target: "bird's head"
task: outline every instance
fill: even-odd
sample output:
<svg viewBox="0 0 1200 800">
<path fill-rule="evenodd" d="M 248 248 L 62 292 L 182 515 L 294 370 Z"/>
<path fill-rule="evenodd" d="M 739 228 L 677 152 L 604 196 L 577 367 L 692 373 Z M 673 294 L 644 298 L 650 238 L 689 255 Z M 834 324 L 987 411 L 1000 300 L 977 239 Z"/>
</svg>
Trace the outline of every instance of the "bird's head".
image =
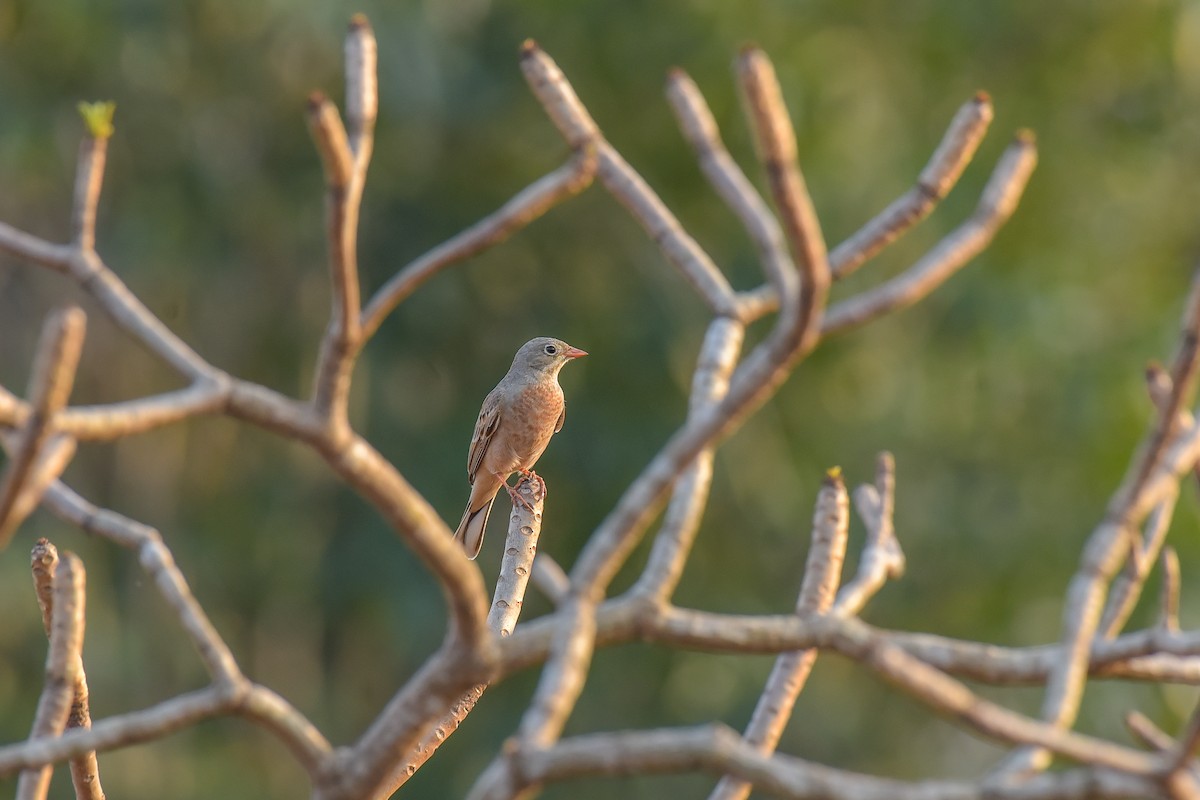
<svg viewBox="0 0 1200 800">
<path fill-rule="evenodd" d="M 588 354 L 584 351 L 574 347 L 561 340 L 549 337 L 538 337 L 524 344 L 517 352 L 513 362 L 513 370 L 526 371 L 556 375 L 563 365 L 570 361 Z"/>
</svg>

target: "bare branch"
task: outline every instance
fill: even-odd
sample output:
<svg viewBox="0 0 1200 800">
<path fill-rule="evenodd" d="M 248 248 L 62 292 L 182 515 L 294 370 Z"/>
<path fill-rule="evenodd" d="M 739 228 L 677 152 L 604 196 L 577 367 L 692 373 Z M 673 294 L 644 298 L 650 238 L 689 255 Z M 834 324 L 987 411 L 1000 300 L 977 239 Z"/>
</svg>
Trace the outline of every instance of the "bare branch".
<svg viewBox="0 0 1200 800">
<path fill-rule="evenodd" d="M 855 504 L 867 528 L 867 540 L 864 546 L 856 576 L 839 591 L 834 607 L 834 613 L 850 615 L 859 613 L 871 597 L 878 592 L 889 578 L 899 578 L 905 570 L 905 558 L 894 532 L 894 460 L 891 453 L 884 451 L 877 456 L 875 486 L 861 485 L 854 493 Z"/>
<path fill-rule="evenodd" d="M 90 751 L 100 752 L 156 739 L 202 720 L 229 713 L 237 702 L 237 697 L 220 687 L 211 686 L 204 689 L 174 697 L 150 708 L 96 721 L 90 729 L 79 728 L 68 730 L 58 737 L 34 739 L 17 744 L 0 747 L 0 777 L 25 769 L 35 768 L 81 756 Z"/>
<path fill-rule="evenodd" d="M 792 757 L 759 753 L 725 726 L 717 724 L 688 728 L 590 734 L 565 739 L 550 748 L 530 751 L 515 750 L 509 755 L 527 786 L 594 776 L 619 776 L 692 772 L 700 769 L 713 774 L 732 774 L 770 795 L 801 800 L 1049 800 L 1087 800 L 1103 798 L 1166 798 L 1165 792 L 1154 781 L 1104 769 L 1074 769 L 1043 776 L 1022 785 L 983 786 L 967 781 L 931 780 L 911 783 L 838 770 Z"/>
<path fill-rule="evenodd" d="M 754 242 L 768 279 L 771 290 L 777 294 L 780 290 L 781 276 L 795 271 L 782 232 L 775 218 L 753 185 L 725 148 L 713 115 L 698 87 L 684 71 L 676 69 L 671 72 L 667 86 L 667 96 L 674 110 L 680 128 L 695 154 L 705 176 L 727 206 L 735 213 Z"/>
<path fill-rule="evenodd" d="M 708 446 L 698 454 L 693 462 L 682 474 L 676 484 L 665 514 L 662 527 L 655 539 L 647 563 L 632 592 L 665 601 L 670 597 L 681 578 L 696 535 L 708 496 L 712 474 L 713 448 Z M 693 377 L 692 389 L 689 398 L 689 418 L 693 419 L 724 397 L 744 339 L 744 327 L 737 321 L 719 316 L 710 323 Z"/>
<path fill-rule="evenodd" d="M 994 116 L 991 99 L 986 92 L 979 92 L 959 109 L 929 161 L 918 177 L 917 184 L 830 252 L 829 260 L 834 280 L 846 277 L 928 216 L 942 199 L 946 197 L 974 156 Z"/>
<path fill-rule="evenodd" d="M 59 561 L 57 548 L 43 537 L 35 545 L 31 553 L 31 565 L 35 588 L 47 636 L 51 635 L 54 610 L 55 576 Z M 103 800 L 104 795 L 99 778 L 96 754 L 92 751 L 71 759 L 70 770 L 77 800 Z M 66 724 L 67 728 L 91 728 L 88 686 L 80 652 L 75 654 L 76 663 L 68 670 L 74 674 L 71 702 Z M 82 569 L 82 564 L 76 558 L 74 565 Z"/>
<path fill-rule="evenodd" d="M 1135 496 L 1143 484 L 1158 465 L 1165 451 L 1185 422 L 1180 414 L 1193 390 L 1197 371 L 1200 367 L 1200 268 L 1194 272 L 1184 310 L 1178 347 L 1170 369 L 1170 391 L 1163 404 L 1159 417 L 1159 424 L 1140 458 L 1139 471 L 1128 490 L 1129 498 Z"/>
<path fill-rule="evenodd" d="M 829 470 L 818 495 L 813 520 L 810 549 L 796 609 L 797 615 L 803 617 L 826 613 L 832 606 L 840 577 L 847 543 L 849 518 L 848 499 L 839 468 Z M 792 714 L 796 700 L 806 684 L 818 654 L 814 648 L 781 654 L 777 659 L 743 736 L 744 740 L 764 755 L 773 753 Z M 709 796 L 711 800 L 742 800 L 750 795 L 751 784 L 740 779 L 725 775 Z"/>
<path fill-rule="evenodd" d="M 80 104 L 88 129 L 87 134 L 81 141 L 79 150 L 71 220 L 72 244 L 81 251 L 90 252 L 95 250 L 95 221 L 104 172 L 108 141 L 113 131 L 111 121 L 115 106 L 111 103 Z"/>
<path fill-rule="evenodd" d="M 68 407 L 59 413 L 55 426 L 56 431 L 76 441 L 111 441 L 179 422 L 194 416 L 216 413 L 222 410 L 229 396 L 230 384 L 201 382 L 184 389 L 127 401 L 101 405 Z M 20 427 L 26 424 L 32 411 L 30 407 L 0 387 L 0 426 Z"/>
<path fill-rule="evenodd" d="M 513 504 L 500 570 L 488 619 L 488 627 L 502 638 L 510 636 L 523 607 L 523 600 L 537 554 L 545 496 L 545 483 L 538 476 L 537 480 L 522 479 L 516 489 L 532 507 L 528 509 L 518 504 Z M 389 797 L 415 774 L 457 728 L 473 708 L 486 689 L 487 684 L 479 684 L 464 694 L 451 708 L 422 738 L 414 748 L 410 757 L 394 766 L 382 790 L 374 795 L 380 798 Z"/>
<path fill-rule="evenodd" d="M 554 206 L 586 189 L 592 182 L 597 164 L 593 148 L 583 147 L 570 161 L 524 189 L 496 211 L 407 265 L 375 293 L 363 311 L 361 324 L 364 341 L 374 335 L 387 316 L 429 278 L 446 267 L 470 257 L 506 240 L 510 236 L 540 217 Z"/>
<path fill-rule="evenodd" d="M 37 540 L 31 551 L 31 570 L 35 589 L 35 593 L 41 612 L 45 633 L 49 638 L 52 628 L 54 576 L 59 560 L 57 548 L 44 537 Z"/>
<path fill-rule="evenodd" d="M 1111 498 L 1103 520 L 1092 533 L 1084 549 L 1080 566 L 1069 586 L 1064 604 L 1062 641 L 1065 657 L 1049 675 L 1041 715 L 1050 723 L 1064 728 L 1072 724 L 1077 714 L 1086 678 L 1089 645 L 1099 625 L 1104 591 L 1129 549 L 1134 529 L 1153 508 L 1177 490 L 1181 473 L 1193 470 L 1200 455 L 1200 425 L 1181 429 L 1178 411 L 1186 391 L 1190 389 L 1200 356 L 1197 345 L 1200 335 L 1200 273 L 1196 273 L 1184 311 L 1181 340 L 1174 364 L 1172 393 L 1157 424 L 1135 454 L 1123 480 Z M 1042 749 L 1021 749 L 996 768 L 1002 774 L 1017 774 L 1044 769 L 1049 763 L 1049 755 Z"/>
<path fill-rule="evenodd" d="M 210 365 L 151 312 L 107 266 L 95 252 L 74 250 L 68 262 L 70 276 L 95 300 L 110 319 L 136 341 L 190 381 L 223 381 L 229 378 Z"/>
<path fill-rule="evenodd" d="M 1166 539 L 1178 495 L 1178 491 L 1171 491 L 1151 512 L 1144 527 L 1145 531 L 1142 537 L 1130 536 L 1130 557 L 1126 560 L 1124 571 L 1114 580 L 1098 630 L 1100 636 L 1111 638 L 1118 634 L 1129 618 L 1137 604 L 1152 566 Z"/>
<path fill-rule="evenodd" d="M 349 143 L 355 157 L 356 170 L 364 170 L 370 158 L 378 109 L 377 62 L 377 45 L 373 30 L 366 16 L 360 13 L 351 18 L 344 47 L 346 94 L 345 100 Z"/>
<path fill-rule="evenodd" d="M 289 749 L 314 782 L 323 774 L 332 756 L 332 747 L 320 731 L 295 708 L 272 690 L 256 684 L 249 684 L 235 712 L 274 733 Z"/>
<path fill-rule="evenodd" d="M 1174 548 L 1168 546 L 1161 553 L 1160 562 L 1162 574 L 1162 581 L 1160 593 L 1160 611 L 1158 625 L 1168 632 L 1179 632 L 1180 574 L 1180 566 L 1178 556 Z"/>
<path fill-rule="evenodd" d="M 31 741 L 55 737 L 63 731 L 67 722 L 80 673 L 84 623 L 85 579 L 82 563 L 73 554 L 63 553 L 54 572 L 49 650 L 47 655 L 45 681 L 30 736 Z M 18 780 L 17 797 L 21 800 L 40 800 L 46 797 L 52 770 L 47 766 L 36 769 L 25 769 Z"/>
<path fill-rule="evenodd" d="M 45 500 L 50 511 L 59 517 L 76 525 L 86 532 L 109 539 L 121 546 L 134 550 L 143 569 L 147 572 L 191 639 L 213 680 L 226 687 L 240 685 L 244 680 L 232 654 L 196 600 L 157 530 L 111 511 L 98 508 L 62 484 L 57 482 L 46 491 Z"/>
<path fill-rule="evenodd" d="M 1023 130 L 1001 157 L 984 191 L 977 209 L 969 219 L 949 234 L 907 271 L 875 288 L 836 304 L 826 314 L 821 335 L 834 334 L 862 324 L 886 313 L 913 305 L 928 295 L 986 247 L 1014 210 L 1036 163 L 1036 151 L 1032 134 Z"/>
<path fill-rule="evenodd" d="M 1150 749 L 1162 752 L 1173 750 L 1177 743 L 1168 735 L 1164 732 L 1147 717 L 1138 711 L 1131 711 L 1126 714 L 1124 721 L 1129 732 L 1143 744 Z"/>
<path fill-rule="evenodd" d="M 522 46 L 521 67 L 528 84 L 554 124 L 572 149 L 594 147 L 598 158 L 598 175 L 608 190 L 642 226 L 662 251 L 669 263 L 676 267 L 701 295 L 715 314 L 729 316 L 736 315 L 736 300 L 728 281 L 704 250 L 682 227 L 676 218 L 643 179 L 606 140 L 555 62 L 531 40 Z"/>
<path fill-rule="evenodd" d="M 0 252 L 4 252 L 16 258 L 31 262 L 58 272 L 68 272 L 73 250 L 70 246 L 55 244 L 22 231 L 6 223 L 0 222 Z"/>
<path fill-rule="evenodd" d="M 57 416 L 66 404 L 72 388 L 84 338 L 86 318 L 82 310 L 72 307 L 54 313 L 48 317 L 43 327 L 30 377 L 28 392 L 31 410 L 19 436 L 10 460 L 0 478 L 0 550 L 5 547 L 18 526 L 36 505 L 37 499 L 47 483 L 57 477 L 57 473 L 39 469 L 39 462 L 53 465 L 60 473 L 66 460 L 46 452 Z"/>
<path fill-rule="evenodd" d="M 356 163 L 343 124 L 333 103 L 320 92 L 313 92 L 309 97 L 308 114 L 309 127 L 324 169 L 326 188 L 326 231 L 332 292 L 332 312 L 319 354 L 313 403 L 318 413 L 331 419 L 335 425 L 344 426 L 345 405 L 348 399 L 353 356 L 361 335 L 359 321 L 360 294 L 356 248 L 359 201 L 361 197 L 361 182 L 357 173 L 365 170 L 365 163 L 360 167 Z"/>
<path fill-rule="evenodd" d="M 756 48 L 744 50 L 737 62 L 737 70 L 749 121 L 753 130 L 758 155 L 765 169 L 776 206 L 796 263 L 802 274 L 805 293 L 814 296 L 810 304 L 812 309 L 823 309 L 830 278 L 826 248 L 813 205 L 797 163 L 797 144 L 794 130 L 785 106 L 773 66 L 764 52 Z M 780 286 L 775 288 L 783 295 Z"/>
</svg>

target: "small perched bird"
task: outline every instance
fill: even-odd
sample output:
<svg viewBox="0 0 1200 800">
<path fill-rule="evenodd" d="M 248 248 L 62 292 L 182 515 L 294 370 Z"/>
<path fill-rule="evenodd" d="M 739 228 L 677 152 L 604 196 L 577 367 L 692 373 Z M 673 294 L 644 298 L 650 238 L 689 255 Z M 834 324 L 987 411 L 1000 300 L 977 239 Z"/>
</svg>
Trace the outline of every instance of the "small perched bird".
<svg viewBox="0 0 1200 800">
<path fill-rule="evenodd" d="M 473 490 L 455 535 L 469 558 L 474 559 L 479 553 L 493 502 L 501 486 L 507 490 L 514 503 L 528 504 L 506 481 L 514 471 L 528 477 L 534 465 L 546 448 L 553 434 L 561 430 L 565 419 L 565 401 L 558 379 L 559 371 L 569 361 L 588 354 L 555 338 L 539 337 L 524 344 L 517 352 L 509 371 L 484 400 L 469 448 L 466 474 Z"/>
</svg>

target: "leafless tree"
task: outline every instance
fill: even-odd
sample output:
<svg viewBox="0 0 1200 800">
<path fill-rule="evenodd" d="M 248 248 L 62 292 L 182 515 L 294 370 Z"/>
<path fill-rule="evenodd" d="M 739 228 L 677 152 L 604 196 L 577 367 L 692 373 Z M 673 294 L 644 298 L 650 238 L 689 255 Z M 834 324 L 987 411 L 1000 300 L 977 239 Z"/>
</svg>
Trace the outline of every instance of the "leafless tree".
<svg viewBox="0 0 1200 800">
<path fill-rule="evenodd" d="M 301 400 L 232 376 L 203 359 L 148 309 L 96 252 L 94 230 L 113 108 L 86 105 L 68 242 L 55 244 L 0 222 L 0 250 L 74 281 L 116 325 L 181 376 L 186 388 L 108 405 L 68 405 L 85 330 L 84 312 L 70 307 L 46 319 L 24 398 L 0 387 L 0 436 L 8 456 L 0 486 L 0 546 L 37 505 L 103 540 L 132 550 L 195 648 L 212 681 L 205 688 L 102 720 L 90 721 L 82 656 L 85 586 L 81 560 L 42 540 L 33 548 L 33 574 L 49 640 L 45 683 L 28 739 L 0 747 L 0 775 L 19 773 L 19 797 L 44 797 L 53 763 L 69 762 L 78 797 L 102 798 L 95 754 L 159 737 L 214 716 L 240 716 L 282 741 L 311 778 L 313 796 L 322 800 L 387 797 L 406 782 L 466 718 L 485 689 L 521 670 L 541 666 L 537 690 L 505 746 L 475 782 L 470 798 L 527 797 L 547 783 L 600 775 L 705 771 L 715 777 L 714 798 L 746 797 L 751 788 L 791 798 L 975 798 L 1200 797 L 1194 752 L 1200 739 L 1200 712 L 1176 740 L 1133 713 L 1128 722 L 1144 751 L 1071 730 L 1089 678 L 1200 683 L 1200 635 L 1178 629 L 1178 560 L 1164 542 L 1182 476 L 1197 468 L 1200 430 L 1186 407 L 1195 378 L 1200 330 L 1200 282 L 1191 288 L 1175 360 L 1147 376 L 1157 416 L 1086 546 L 1064 601 L 1061 641 L 1023 649 L 880 630 L 858 616 L 873 596 L 905 567 L 893 522 L 895 471 L 890 454 L 881 453 L 874 482 L 854 491 L 854 503 L 869 533 L 855 576 L 842 583 L 850 503 L 840 471 L 830 470 L 816 500 L 810 549 L 795 610 L 760 617 L 681 607 L 671 602 L 707 502 L 715 448 L 774 393 L 801 361 L 827 338 L 922 300 L 984 248 L 1014 210 L 1037 158 L 1032 135 L 1020 131 L 998 161 L 972 215 L 900 275 L 829 306 L 829 285 L 854 271 L 934 210 L 970 162 L 992 118 L 991 100 L 982 93 L 964 103 L 912 188 L 829 253 L 798 164 L 795 136 L 768 56 L 751 48 L 737 59 L 737 78 L 775 211 L 729 155 L 698 87 L 680 70 L 669 76 L 667 96 L 704 175 L 753 240 L 766 278 L 760 287 L 737 291 L 636 170 L 610 145 L 552 58 L 529 41 L 519 59 L 530 88 L 571 149 L 566 163 L 530 184 L 492 214 L 403 267 L 362 304 L 356 253 L 357 225 L 377 111 L 375 39 L 365 18 L 353 19 L 346 41 L 346 118 L 319 92 L 311 96 L 307 118 L 324 169 L 331 309 L 310 396 Z M 348 422 L 347 403 L 356 357 L 392 311 L 435 273 L 497 244 L 597 179 L 639 223 L 713 313 L 696 363 L 687 417 L 620 497 L 568 572 L 536 552 L 544 497 L 533 482 L 519 486 L 533 508 L 514 507 L 494 598 L 489 604 L 480 567 L 465 558 L 432 506 Z M 111 441 L 202 415 L 225 415 L 310 447 L 350 489 L 370 502 L 437 581 L 450 613 L 445 641 L 395 694 L 356 741 L 335 748 L 296 706 L 248 677 L 192 593 L 157 530 L 118 512 L 97 507 L 58 479 L 80 443 Z M 973 780 L 902 781 L 843 771 L 774 752 L 782 730 L 820 651 L 837 652 L 966 730 L 1013 748 L 997 770 Z M 658 645 L 745 654 L 779 654 L 752 718 L 740 734 L 722 724 L 562 736 L 598 648 L 636 639 Z M 1045 685 L 1044 713 L 1037 720 L 980 697 L 963 682 Z M 1124 627 L 1156 561 L 1164 574 L 1160 620 L 1143 631 Z M 631 589 L 609 598 L 609 583 L 666 506 L 645 567 Z M 554 611 L 517 625 L 530 577 L 554 603 Z M 761 343 L 743 354 L 746 325 L 771 314 L 775 325 Z M 1071 764 L 1046 772 L 1055 757 Z"/>
</svg>

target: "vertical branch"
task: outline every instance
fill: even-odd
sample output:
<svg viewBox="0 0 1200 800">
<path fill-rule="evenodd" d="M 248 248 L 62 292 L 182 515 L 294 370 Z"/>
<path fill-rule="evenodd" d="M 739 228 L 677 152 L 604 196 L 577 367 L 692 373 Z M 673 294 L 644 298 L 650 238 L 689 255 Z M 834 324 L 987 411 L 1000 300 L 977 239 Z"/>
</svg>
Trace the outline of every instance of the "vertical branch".
<svg viewBox="0 0 1200 800">
<path fill-rule="evenodd" d="M 64 553 L 54 572 L 52 618 L 44 684 L 30 736 L 31 740 L 60 735 L 68 720 L 80 668 L 84 623 L 84 590 L 85 576 L 82 564 L 74 554 Z M 50 765 L 22 771 L 18 781 L 17 800 L 40 800 L 46 796 L 52 771 Z"/>
<path fill-rule="evenodd" d="M 678 69 L 672 71 L 667 83 L 667 96 L 675 113 L 678 124 L 693 151 L 706 178 L 723 201 L 737 216 L 754 243 L 771 288 L 778 295 L 787 275 L 795 272 L 780 225 L 749 179 L 733 159 L 722 141 L 715 119 L 698 87 L 686 73 Z M 739 306 L 745 306 L 745 300 L 739 297 Z"/>
<path fill-rule="evenodd" d="M 1174 548 L 1168 546 L 1162 551 L 1160 560 L 1162 575 L 1162 579 L 1159 602 L 1160 608 L 1158 624 L 1162 630 L 1174 633 L 1179 631 L 1180 577 L 1180 565 L 1178 556 Z"/>
<path fill-rule="evenodd" d="M 115 103 L 80 103 L 79 109 L 88 133 L 81 141 L 78 156 L 71 221 L 72 242 L 80 251 L 91 252 L 95 250 L 95 220 L 103 178 L 108 141 L 113 132 L 112 118 L 115 110 Z"/>
<path fill-rule="evenodd" d="M 647 564 L 632 591 L 664 601 L 670 597 L 681 578 L 701 521 L 711 483 L 714 448 L 710 446 L 703 449 L 678 479 L 666 511 L 662 527 L 653 544 Z M 709 325 L 694 374 L 689 403 L 689 418 L 693 419 L 722 399 L 728 390 L 730 376 L 737 362 L 745 331 L 742 323 L 726 317 L 718 317 Z"/>
<path fill-rule="evenodd" d="M 1114 580 L 1105 609 L 1098 628 L 1098 635 L 1109 640 L 1119 634 L 1136 607 L 1152 567 L 1165 541 L 1170 525 L 1178 495 L 1178 491 L 1171 491 L 1151 512 L 1144 527 L 1144 534 L 1140 537 L 1130 530 L 1130 553 L 1122 573 Z"/>
<path fill-rule="evenodd" d="M 377 59 L 377 44 L 374 33 L 366 16 L 360 13 L 352 16 L 344 47 L 346 94 L 345 101 L 348 126 L 349 145 L 354 154 L 356 171 L 364 174 L 373 148 L 374 131 L 378 110 Z"/>
<path fill-rule="evenodd" d="M 764 52 L 756 48 L 748 48 L 738 59 L 737 70 L 759 157 L 766 171 L 773 198 L 796 263 L 801 272 L 806 301 L 802 313 L 812 317 L 801 325 L 806 337 L 818 336 L 820 313 L 824 306 L 831 278 L 825 245 L 815 211 L 797 162 L 798 152 L 795 134 L 773 66 Z"/>
<path fill-rule="evenodd" d="M 318 412 L 337 429 L 344 429 L 354 360 L 365 339 L 360 314 L 361 301 L 357 257 L 357 237 L 361 202 L 373 144 L 378 105 L 377 68 L 377 45 L 372 28 L 364 15 L 356 14 L 351 20 L 344 46 L 346 80 L 346 108 L 349 130 L 344 126 L 333 103 L 316 91 L 309 100 L 309 125 L 323 165 L 326 185 L 326 222 L 332 290 L 332 312 L 318 356 L 313 403 Z"/>
<path fill-rule="evenodd" d="M 847 543 L 849 516 L 847 494 L 840 470 L 835 467 L 827 473 L 818 495 L 812 524 L 811 543 L 796 609 L 797 615 L 804 617 L 826 613 L 832 606 L 840 577 Z M 818 654 L 815 648 L 781 654 L 777 659 L 743 736 L 746 742 L 763 754 L 773 753 L 794 708 L 795 702 L 806 683 Z M 709 796 L 710 800 L 743 800 L 750 794 L 751 784 L 739 778 L 724 776 Z"/>
<path fill-rule="evenodd" d="M 326 236 L 328 242 L 332 297 L 331 317 L 320 349 L 313 402 L 318 412 L 338 423 L 342 422 L 349 391 L 351 358 L 359 337 L 359 288 L 356 257 L 356 238 L 357 208 L 351 200 L 351 184 L 356 169 L 345 129 L 334 104 L 320 92 L 312 92 L 308 106 L 308 122 L 323 168 L 326 186 Z"/>
<path fill-rule="evenodd" d="M 20 434 L 11 457 L 0 479 L 0 549 L 4 548 L 19 525 L 36 504 L 36 497 L 57 475 L 38 469 L 39 459 L 58 466 L 60 472 L 65 466 L 61 459 L 44 451 L 53 431 L 54 418 L 65 407 L 72 388 L 84 338 L 86 318 L 82 310 L 72 307 L 54 313 L 47 318 L 40 337 L 27 393 L 31 412 Z"/>
<path fill-rule="evenodd" d="M 857 614 L 889 578 L 899 578 L 905 570 L 905 558 L 894 531 L 895 464 L 891 452 L 884 451 L 877 456 L 875 484 L 860 486 L 854 493 L 855 505 L 867 528 L 867 537 L 856 576 L 840 590 L 833 608 L 835 613 L 848 615 Z"/>
<path fill-rule="evenodd" d="M 53 544 L 43 538 L 38 540 L 31 552 L 31 568 L 37 597 L 42 614 L 43 624 L 48 637 L 52 634 L 54 608 L 55 572 L 60 562 L 57 550 Z M 77 800 L 104 800 L 104 794 L 99 780 L 98 767 L 95 751 L 90 751 L 70 759 L 70 770 Z M 72 689 L 72 699 L 66 725 L 66 729 L 75 728 L 86 729 L 91 727 L 88 686 L 80 652 L 78 656 L 78 664 L 73 668 L 74 682 Z"/>
<path fill-rule="evenodd" d="M 502 638 L 511 635 L 522 610 L 524 596 L 534 567 L 544 508 L 545 484 L 539 476 L 536 480 L 522 479 L 516 489 L 531 504 L 532 510 L 518 504 L 513 504 L 500 570 L 488 619 L 488 627 Z M 462 696 L 443 717 L 433 724 L 411 751 L 411 755 L 395 765 L 381 789 L 372 795 L 380 800 L 387 798 L 408 781 L 455 731 L 475 706 L 489 685 L 485 683 L 476 685 Z"/>
</svg>

